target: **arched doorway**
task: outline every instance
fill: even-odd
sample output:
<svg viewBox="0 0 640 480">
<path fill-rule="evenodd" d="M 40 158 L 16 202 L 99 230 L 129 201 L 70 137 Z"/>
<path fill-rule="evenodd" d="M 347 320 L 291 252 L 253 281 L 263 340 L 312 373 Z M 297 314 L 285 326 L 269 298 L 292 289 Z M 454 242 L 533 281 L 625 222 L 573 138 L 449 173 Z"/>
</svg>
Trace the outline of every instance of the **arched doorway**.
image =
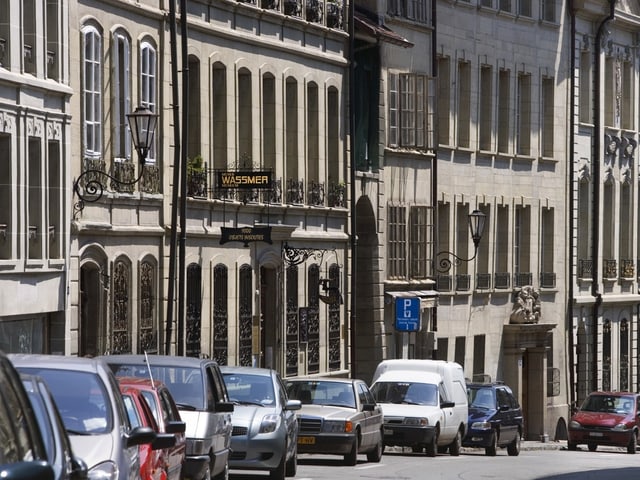
<svg viewBox="0 0 640 480">
<path fill-rule="evenodd" d="M 278 313 L 279 283 L 277 268 L 267 265 L 260 267 L 260 346 L 259 367 L 273 368 L 282 373 L 282 330 L 280 318 Z"/>
<path fill-rule="evenodd" d="M 107 353 L 106 302 L 106 293 L 108 286 L 103 282 L 108 282 L 109 277 L 103 274 L 103 268 L 97 263 L 93 261 L 88 261 L 82 264 L 80 271 L 80 282 L 79 289 L 80 293 L 79 308 L 80 313 L 78 339 L 78 356 L 95 356 Z"/>
</svg>

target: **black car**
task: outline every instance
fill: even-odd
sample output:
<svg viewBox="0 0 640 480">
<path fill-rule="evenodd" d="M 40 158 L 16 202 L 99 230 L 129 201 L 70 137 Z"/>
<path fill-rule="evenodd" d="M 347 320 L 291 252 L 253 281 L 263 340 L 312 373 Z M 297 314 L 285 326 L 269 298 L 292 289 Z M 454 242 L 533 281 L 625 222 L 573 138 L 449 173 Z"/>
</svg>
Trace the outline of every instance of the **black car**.
<svg viewBox="0 0 640 480">
<path fill-rule="evenodd" d="M 505 384 L 498 382 L 492 383 L 467 383 L 469 409 L 468 426 L 467 432 L 461 444 L 465 447 L 485 448 L 486 455 L 495 456 L 499 447 L 506 447 L 509 456 L 517 456 L 520 451 L 520 443 L 524 427 L 524 421 L 521 408 L 513 394 L 512 390 Z"/>
<path fill-rule="evenodd" d="M 46 449 L 38 426 L 38 422 L 18 373 L 13 365 L 3 352 L 0 352 L 0 477 L 4 480 L 54 480 L 54 471 L 48 460 Z"/>
</svg>

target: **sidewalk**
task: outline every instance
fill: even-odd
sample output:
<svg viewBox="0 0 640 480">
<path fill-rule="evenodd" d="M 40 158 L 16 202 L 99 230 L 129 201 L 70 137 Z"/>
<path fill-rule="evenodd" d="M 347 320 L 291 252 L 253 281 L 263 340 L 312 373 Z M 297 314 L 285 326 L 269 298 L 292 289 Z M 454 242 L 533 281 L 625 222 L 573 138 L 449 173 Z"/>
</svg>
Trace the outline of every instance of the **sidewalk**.
<svg viewBox="0 0 640 480">
<path fill-rule="evenodd" d="M 544 442 L 540 441 L 535 441 L 523 440 L 521 443 L 521 451 L 533 451 L 566 449 L 566 440 L 556 441 L 548 441 Z M 385 451 L 399 453 L 412 453 L 411 447 L 385 447 Z M 471 452 L 482 451 L 485 449 L 479 448 L 462 447 L 461 452 Z"/>
</svg>

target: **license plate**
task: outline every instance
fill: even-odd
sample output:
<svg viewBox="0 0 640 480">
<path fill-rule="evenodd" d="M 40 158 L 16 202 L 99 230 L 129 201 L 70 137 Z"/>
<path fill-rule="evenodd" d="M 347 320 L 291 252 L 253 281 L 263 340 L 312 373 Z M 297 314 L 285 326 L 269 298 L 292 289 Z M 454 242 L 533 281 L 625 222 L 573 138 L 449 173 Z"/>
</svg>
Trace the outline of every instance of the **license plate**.
<svg viewBox="0 0 640 480">
<path fill-rule="evenodd" d="M 383 431 L 384 435 L 393 435 L 393 431 L 394 430 L 390 429 L 385 428 Z"/>
<path fill-rule="evenodd" d="M 315 437 L 298 437 L 298 441 L 297 439 L 298 444 L 311 445 L 315 444 Z"/>
<path fill-rule="evenodd" d="M 590 436 L 595 437 L 602 437 L 603 435 L 603 433 L 601 432 L 592 432 L 591 431 Z"/>
</svg>

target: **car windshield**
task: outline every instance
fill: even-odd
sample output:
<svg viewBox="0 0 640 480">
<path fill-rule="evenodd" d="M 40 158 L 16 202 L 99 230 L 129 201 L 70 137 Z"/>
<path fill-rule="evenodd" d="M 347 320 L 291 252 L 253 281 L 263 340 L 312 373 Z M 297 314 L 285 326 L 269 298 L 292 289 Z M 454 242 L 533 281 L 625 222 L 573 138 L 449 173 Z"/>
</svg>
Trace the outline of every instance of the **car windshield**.
<svg viewBox="0 0 640 480">
<path fill-rule="evenodd" d="M 223 375 L 228 392 L 230 400 L 238 404 L 250 405 L 269 406 L 273 405 L 275 401 L 273 383 L 270 377 L 259 375 L 240 373 L 224 373 Z"/>
<path fill-rule="evenodd" d="M 581 407 L 581 411 L 627 414 L 632 412 L 634 399 L 628 396 L 609 395 L 603 394 L 589 395 Z"/>
<path fill-rule="evenodd" d="M 434 384 L 421 383 L 415 382 L 376 382 L 370 389 L 378 403 L 410 404 L 415 405 L 421 405 L 438 406 L 438 386 Z"/>
<path fill-rule="evenodd" d="M 110 432 L 113 427 L 111 403 L 106 389 L 100 377 L 96 373 L 68 370 L 61 370 L 50 368 L 37 368 L 27 367 L 20 370 L 28 373 L 41 376 L 45 381 L 53 396 L 67 431 L 73 435 L 81 435 L 102 434 Z"/>
<path fill-rule="evenodd" d="M 164 383 L 171 393 L 178 408 L 188 410 L 205 410 L 206 401 L 205 397 L 204 382 L 201 370 L 198 368 L 157 365 L 153 365 L 149 371 L 146 365 L 122 364 L 109 364 L 116 376 L 130 376 L 142 378 L 150 378 L 150 372 L 154 380 L 158 380 Z"/>
<path fill-rule="evenodd" d="M 470 407 L 482 408 L 489 409 L 496 409 L 496 402 L 495 393 L 493 389 L 489 387 L 482 387 L 480 388 L 468 388 L 468 402 Z"/>
<path fill-rule="evenodd" d="M 309 404 L 335 406 L 355 408 L 356 404 L 353 386 L 350 383 L 327 381 L 308 380 L 310 381 L 301 381 L 289 382 L 287 386 L 287 391 L 289 398 L 301 401 L 302 405 Z"/>
</svg>

